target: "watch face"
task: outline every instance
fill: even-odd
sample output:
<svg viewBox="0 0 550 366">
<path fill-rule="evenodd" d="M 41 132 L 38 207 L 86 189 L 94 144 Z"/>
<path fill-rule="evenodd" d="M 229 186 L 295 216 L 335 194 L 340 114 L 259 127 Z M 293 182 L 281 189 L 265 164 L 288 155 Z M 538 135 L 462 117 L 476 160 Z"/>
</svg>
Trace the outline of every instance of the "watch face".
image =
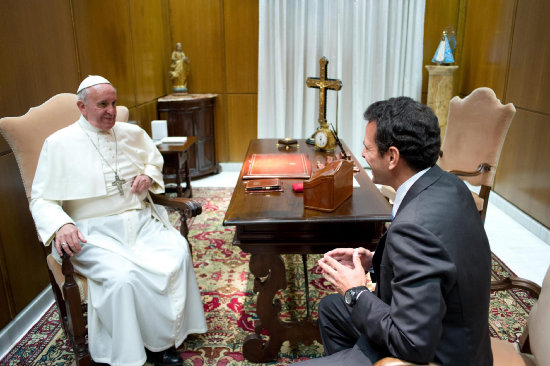
<svg viewBox="0 0 550 366">
<path fill-rule="evenodd" d="M 315 135 L 315 141 L 317 146 L 323 148 L 321 147 L 325 147 L 328 141 L 326 134 L 320 131 Z"/>
<path fill-rule="evenodd" d="M 344 295 L 344 299 L 346 304 L 352 306 L 356 304 L 357 298 L 361 292 L 365 291 L 369 291 L 367 287 L 363 286 L 356 286 L 358 287 L 353 287 L 347 290 Z"/>
<path fill-rule="evenodd" d="M 352 301 L 352 296 L 351 291 L 352 293 L 351 289 L 350 289 L 345 292 L 344 299 L 346 304 L 351 305 Z"/>
</svg>

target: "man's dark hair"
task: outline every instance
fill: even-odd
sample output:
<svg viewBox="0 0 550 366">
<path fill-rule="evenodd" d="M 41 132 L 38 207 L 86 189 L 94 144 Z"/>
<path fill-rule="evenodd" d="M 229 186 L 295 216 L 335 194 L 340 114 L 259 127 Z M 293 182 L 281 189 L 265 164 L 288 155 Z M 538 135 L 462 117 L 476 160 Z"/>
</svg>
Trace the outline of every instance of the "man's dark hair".
<svg viewBox="0 0 550 366">
<path fill-rule="evenodd" d="M 400 97 L 376 102 L 369 106 L 363 117 L 370 122 L 376 122 L 377 126 L 375 136 L 375 142 L 381 155 L 387 152 L 390 146 L 396 147 L 399 151 L 401 156 L 413 170 L 418 171 L 435 165 L 439 155 L 441 145 L 440 130 L 437 117 L 429 107 L 408 97 Z"/>
</svg>

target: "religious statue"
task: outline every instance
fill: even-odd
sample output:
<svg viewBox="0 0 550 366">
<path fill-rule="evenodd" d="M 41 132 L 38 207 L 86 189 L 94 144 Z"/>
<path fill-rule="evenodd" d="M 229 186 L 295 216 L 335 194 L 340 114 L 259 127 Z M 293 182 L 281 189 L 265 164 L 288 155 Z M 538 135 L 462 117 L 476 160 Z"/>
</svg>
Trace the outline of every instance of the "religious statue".
<svg viewBox="0 0 550 366">
<path fill-rule="evenodd" d="M 174 93 L 186 93 L 188 89 L 187 88 L 187 80 L 189 72 L 189 65 L 190 61 L 182 50 L 182 45 L 178 42 L 176 45 L 176 50 L 172 51 L 171 59 L 172 63 L 171 64 L 170 77 L 172 81 Z"/>
<path fill-rule="evenodd" d="M 444 64 L 449 64 L 454 63 L 453 51 L 456 49 L 456 38 L 454 30 L 452 26 L 448 26 L 442 33 L 442 36 L 438 47 L 431 61 L 439 65 Z"/>
</svg>

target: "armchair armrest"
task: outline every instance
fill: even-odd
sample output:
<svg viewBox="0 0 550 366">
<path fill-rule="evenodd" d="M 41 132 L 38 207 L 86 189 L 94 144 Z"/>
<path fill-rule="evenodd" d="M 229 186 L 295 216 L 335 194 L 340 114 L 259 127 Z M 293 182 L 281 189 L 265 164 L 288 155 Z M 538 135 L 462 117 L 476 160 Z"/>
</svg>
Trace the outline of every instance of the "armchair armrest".
<svg viewBox="0 0 550 366">
<path fill-rule="evenodd" d="M 477 176 L 481 174 L 485 171 L 485 172 L 489 172 L 492 168 L 490 164 L 485 163 L 481 163 L 477 168 L 477 170 L 472 172 L 468 172 L 456 170 L 451 170 L 450 173 L 452 173 L 458 176 Z"/>
<path fill-rule="evenodd" d="M 522 289 L 529 292 L 533 297 L 538 299 L 541 291 L 541 287 L 537 284 L 529 280 L 512 276 L 499 280 L 495 281 L 491 281 L 491 290 L 499 291 L 503 290 L 507 290 L 511 288 L 517 288 Z"/>
<path fill-rule="evenodd" d="M 167 197 L 163 195 L 151 194 L 151 196 L 153 203 L 157 204 L 174 209 L 180 214 L 180 233 L 187 239 L 189 230 L 187 224 L 187 220 L 198 215 L 202 213 L 202 206 L 200 202 L 196 200 L 190 198 L 172 197 Z"/>
<path fill-rule="evenodd" d="M 530 293 L 533 297 L 538 299 L 541 291 L 541 287 L 537 284 L 529 280 L 512 276 L 499 280 L 495 281 L 491 281 L 491 290 L 499 291 L 503 290 L 507 290 L 513 288 L 518 288 L 526 291 Z M 525 327 L 520 337 L 519 342 L 519 347 L 522 353 L 531 353 L 529 342 L 529 332 L 526 324 Z"/>
<path fill-rule="evenodd" d="M 188 218 L 194 217 L 202 213 L 202 206 L 200 202 L 196 200 L 190 198 L 172 197 L 167 197 L 163 195 L 151 194 L 154 203 L 157 204 L 168 207 L 178 210 L 185 210 L 188 215 L 187 219 Z"/>
</svg>

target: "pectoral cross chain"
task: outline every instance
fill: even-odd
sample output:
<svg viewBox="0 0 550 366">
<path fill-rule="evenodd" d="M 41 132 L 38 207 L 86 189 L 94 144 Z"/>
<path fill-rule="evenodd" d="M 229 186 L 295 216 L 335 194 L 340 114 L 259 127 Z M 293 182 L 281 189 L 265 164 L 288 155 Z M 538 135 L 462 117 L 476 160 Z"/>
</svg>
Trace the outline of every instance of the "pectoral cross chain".
<svg viewBox="0 0 550 366">
<path fill-rule="evenodd" d="M 115 142 L 115 170 L 105 158 L 96 144 L 90 136 L 84 129 L 81 124 L 82 130 L 86 135 L 98 153 L 100 157 L 109 168 L 114 172 L 115 178 L 111 185 L 114 187 L 116 186 L 119 192 L 119 196 L 124 196 L 123 186 L 126 182 L 126 180 L 120 178 L 117 173 L 118 169 L 118 145 L 116 135 L 114 129 L 112 131 Z"/>
<path fill-rule="evenodd" d="M 126 183 L 126 180 L 120 178 L 116 172 L 115 175 L 115 180 L 112 182 L 112 186 L 116 186 L 119 192 L 120 196 L 124 196 L 122 185 Z"/>
</svg>

